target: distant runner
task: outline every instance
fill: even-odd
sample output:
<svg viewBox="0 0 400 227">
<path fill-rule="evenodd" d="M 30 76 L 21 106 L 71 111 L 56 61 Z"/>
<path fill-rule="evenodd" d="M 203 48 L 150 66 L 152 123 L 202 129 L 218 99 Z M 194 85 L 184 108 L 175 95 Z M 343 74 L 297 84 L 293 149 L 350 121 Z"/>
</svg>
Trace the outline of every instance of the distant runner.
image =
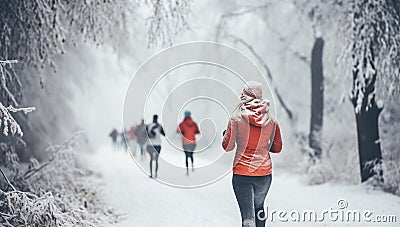
<svg viewBox="0 0 400 227">
<path fill-rule="evenodd" d="M 111 133 L 108 135 L 111 137 L 114 147 L 116 146 L 117 138 L 119 133 L 118 132 L 116 129 L 113 129 Z"/>
<path fill-rule="evenodd" d="M 150 177 L 152 178 L 154 177 L 157 178 L 158 170 L 158 159 L 161 149 L 161 135 L 165 136 L 165 133 L 163 127 L 157 121 L 159 116 L 155 115 L 153 117 L 153 123 L 152 123 L 146 127 L 146 129 L 148 136 L 149 140 L 147 146 L 147 150 L 150 156 Z M 155 167 L 155 173 L 153 177 L 153 161 L 155 161 L 156 166 Z"/>
<path fill-rule="evenodd" d="M 177 132 L 178 133 L 182 134 L 182 139 L 183 149 L 185 153 L 186 174 L 189 175 L 189 169 L 188 160 L 190 157 L 192 166 L 192 171 L 194 171 L 194 167 L 193 152 L 195 150 L 196 144 L 196 134 L 200 134 L 200 131 L 196 123 L 192 120 L 190 111 L 185 111 L 184 115 L 184 119 L 179 125 Z"/>
<path fill-rule="evenodd" d="M 141 152 L 141 160 L 143 160 L 143 158 L 145 155 L 144 150 L 145 152 L 145 145 L 147 138 L 146 125 L 144 124 L 144 120 L 142 119 L 140 124 L 135 128 L 134 133 L 136 135 L 137 139 L 137 143 L 139 144 Z"/>
</svg>

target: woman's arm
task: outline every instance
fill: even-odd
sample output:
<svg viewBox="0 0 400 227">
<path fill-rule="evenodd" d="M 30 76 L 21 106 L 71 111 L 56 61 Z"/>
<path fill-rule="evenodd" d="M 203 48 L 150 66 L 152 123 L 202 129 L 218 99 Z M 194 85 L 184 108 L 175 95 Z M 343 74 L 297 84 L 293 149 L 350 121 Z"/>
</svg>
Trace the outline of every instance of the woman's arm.
<svg viewBox="0 0 400 227">
<path fill-rule="evenodd" d="M 195 122 L 195 134 L 200 134 L 200 131 L 197 124 Z"/>
<path fill-rule="evenodd" d="M 237 122 L 232 120 L 230 120 L 228 124 L 228 126 L 224 136 L 223 139 L 222 145 L 225 151 L 230 151 L 234 149 L 235 147 L 236 138 L 237 134 Z"/>
<path fill-rule="evenodd" d="M 282 142 L 280 128 L 279 124 L 276 121 L 275 128 L 276 126 L 273 142 L 271 147 L 270 152 L 276 153 L 280 153 L 282 149 Z"/>
</svg>

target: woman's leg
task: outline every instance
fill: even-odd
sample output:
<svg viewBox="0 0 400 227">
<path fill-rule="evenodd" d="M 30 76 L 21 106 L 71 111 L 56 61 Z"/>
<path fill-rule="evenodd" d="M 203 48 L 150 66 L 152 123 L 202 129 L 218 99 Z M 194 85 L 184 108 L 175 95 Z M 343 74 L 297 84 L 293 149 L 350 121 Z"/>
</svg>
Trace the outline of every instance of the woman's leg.
<svg viewBox="0 0 400 227">
<path fill-rule="evenodd" d="M 254 186 L 254 204 L 256 219 L 256 227 L 264 227 L 266 222 L 266 215 L 264 209 L 264 203 L 271 184 L 272 179 L 272 175 L 271 174 L 266 176 L 260 177 L 256 177 L 256 178 L 253 184 Z"/>
<path fill-rule="evenodd" d="M 185 162 L 186 168 L 188 171 L 188 166 L 189 152 L 188 151 L 184 151 L 185 153 Z"/>
<path fill-rule="evenodd" d="M 191 144 L 190 156 L 192 167 L 193 172 L 194 170 L 194 159 L 193 155 L 196 145 L 197 144 L 193 144 L 192 146 Z"/>
<path fill-rule="evenodd" d="M 150 160 L 150 177 L 153 177 L 152 166 L 153 161 L 154 157 L 154 154 L 153 154 L 155 151 L 153 146 L 152 145 L 148 145 L 147 148 L 148 154 L 149 152 Z"/>
<path fill-rule="evenodd" d="M 194 165 L 193 152 L 190 152 L 190 156 L 192 167 L 192 169 L 194 169 Z"/>
<path fill-rule="evenodd" d="M 232 180 L 233 189 L 238 203 L 241 215 L 242 223 L 242 227 L 255 227 L 255 216 L 254 209 L 255 211 L 254 204 L 254 196 L 253 185 L 250 180 L 249 177 L 234 174 Z"/>
<path fill-rule="evenodd" d="M 158 171 L 158 158 L 161 150 L 161 146 L 154 146 L 156 152 L 154 154 L 155 158 L 154 158 L 156 163 L 155 172 L 155 176 L 157 179 Z"/>
<path fill-rule="evenodd" d="M 143 158 L 145 154 L 144 155 L 145 145 L 143 144 L 139 144 L 141 152 L 141 160 L 143 160 Z"/>
</svg>

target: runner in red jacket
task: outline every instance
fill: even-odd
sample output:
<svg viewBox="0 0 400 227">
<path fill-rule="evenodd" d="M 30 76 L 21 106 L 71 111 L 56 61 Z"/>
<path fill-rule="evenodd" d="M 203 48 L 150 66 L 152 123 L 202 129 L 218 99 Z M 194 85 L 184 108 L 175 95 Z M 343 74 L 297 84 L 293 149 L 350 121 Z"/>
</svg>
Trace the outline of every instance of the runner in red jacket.
<svg viewBox="0 0 400 227">
<path fill-rule="evenodd" d="M 270 186 L 272 178 L 272 165 L 269 152 L 278 153 L 282 150 L 282 143 L 280 129 L 278 122 L 271 116 L 269 109 L 271 101 L 262 99 L 262 84 L 250 80 L 243 88 L 241 96 L 241 100 L 232 117 L 229 121 L 228 126 L 224 134 L 222 145 L 226 151 L 230 151 L 234 149 L 236 144 L 236 151 L 233 166 L 233 176 L 232 180 L 233 188 L 240 209 L 242 221 L 242 226 L 265 226 L 265 221 L 264 202 Z"/>
<path fill-rule="evenodd" d="M 182 139 L 183 149 L 185 153 L 185 160 L 187 172 L 186 172 L 188 176 L 189 172 L 188 161 L 189 157 L 191 159 L 192 167 L 192 171 L 194 171 L 193 158 L 193 151 L 195 150 L 196 144 L 196 134 L 200 133 L 199 129 L 196 123 L 192 120 L 190 111 L 185 111 L 185 116 L 184 120 L 179 124 L 179 126 L 176 132 L 182 134 Z"/>
</svg>

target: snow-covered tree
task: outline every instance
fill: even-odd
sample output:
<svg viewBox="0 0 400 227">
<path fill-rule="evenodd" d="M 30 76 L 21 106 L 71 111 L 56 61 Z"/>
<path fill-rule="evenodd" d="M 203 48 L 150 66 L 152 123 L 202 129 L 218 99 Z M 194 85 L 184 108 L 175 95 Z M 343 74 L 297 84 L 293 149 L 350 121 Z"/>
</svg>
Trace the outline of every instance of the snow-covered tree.
<svg viewBox="0 0 400 227">
<path fill-rule="evenodd" d="M 95 78 L 78 79 L 74 80 L 73 75 L 53 81 L 51 85 L 47 83 L 49 68 L 57 71 L 56 58 L 77 46 L 83 43 L 105 44 L 118 48 L 119 43 L 136 34 L 136 28 L 141 21 L 148 29 L 148 44 L 152 46 L 161 43 L 170 44 L 173 37 L 178 31 L 188 28 L 187 17 L 190 12 L 190 1 L 147 1 L 111 0 L 65 1 L 39 0 L 41 1 L 2 1 L 0 8 L 0 59 L 18 59 L 19 63 L 15 68 L 3 68 L 8 89 L 0 89 L 0 99 L 5 106 L 34 103 L 36 106 L 46 108 L 45 111 L 39 108 L 40 116 L 34 115 L 34 121 L 30 121 L 19 113 L 14 117 L 20 119 L 20 124 L 26 133 L 25 140 L 31 149 L 43 150 L 43 142 L 49 141 L 48 135 L 64 137 L 63 131 L 70 133 L 62 124 L 56 124 L 48 121 L 54 119 L 64 119 L 69 122 L 68 126 L 73 127 L 74 119 L 66 117 L 72 115 L 67 103 L 59 101 L 64 96 L 70 96 L 69 91 L 64 82 L 81 84 Z M 43 99 L 42 94 L 47 91 L 54 91 L 54 96 Z M 57 108 L 50 108 L 51 104 L 57 104 Z"/>
<path fill-rule="evenodd" d="M 35 149 L 32 143 L 27 144 L 23 141 L 27 138 L 34 143 L 44 143 L 40 136 L 54 139 L 58 133 L 50 133 L 59 127 L 50 120 L 65 115 L 66 102 L 57 102 L 57 97 L 47 96 L 45 100 L 39 100 L 52 107 L 52 112 L 33 121 L 23 116 L 36 108 L 22 108 L 23 104 L 30 103 L 34 95 L 40 93 L 40 88 L 52 87 L 57 89 L 64 85 L 63 92 L 67 89 L 60 77 L 58 84 L 47 85 L 44 72 L 50 67 L 56 72 L 56 57 L 81 43 L 92 42 L 98 45 L 105 43 L 116 47 L 119 41 L 127 37 L 133 29 L 131 21 L 142 16 L 135 11 L 137 7 L 147 7 L 151 16 L 146 16 L 149 22 L 149 44 L 154 45 L 160 42 L 169 44 L 172 35 L 187 25 L 186 18 L 190 10 L 190 1 L 132 1 L 126 0 L 52 1 L 48 0 L 32 1 L 5 1 L 0 4 L 0 57 L 0 67 L 0 172 L 0 225 L 13 226 L 35 225 L 40 226 L 94 226 L 108 220 L 101 220 L 110 216 L 113 222 L 117 216 L 100 200 L 98 184 L 90 172 L 78 166 L 73 147 L 75 136 L 59 146 L 53 146 L 45 150 Z M 29 148 L 38 154 L 44 154 L 48 157 L 42 163 L 30 155 L 22 165 L 17 153 L 20 147 Z M 59 89 L 57 94 L 61 99 L 64 93 Z M 17 67 L 10 66 L 18 61 Z M 40 84 L 38 91 L 35 84 Z M 30 94 L 27 98 L 22 95 Z M 68 121 L 69 126 L 74 123 Z"/>
<path fill-rule="evenodd" d="M 400 68 L 398 63 L 400 59 L 400 4 L 398 1 L 386 0 L 355 0 L 352 4 L 352 41 L 351 54 L 353 62 L 353 85 L 350 97 L 353 104 L 356 117 L 361 175 L 361 180 L 365 181 L 375 174 L 374 165 L 379 164 L 382 158 L 381 143 L 379 133 L 378 120 L 383 107 L 379 102 L 377 95 L 384 96 L 398 95 L 400 90 L 399 82 L 400 76 Z M 381 90 L 377 90 L 378 80 L 382 85 Z"/>
</svg>

